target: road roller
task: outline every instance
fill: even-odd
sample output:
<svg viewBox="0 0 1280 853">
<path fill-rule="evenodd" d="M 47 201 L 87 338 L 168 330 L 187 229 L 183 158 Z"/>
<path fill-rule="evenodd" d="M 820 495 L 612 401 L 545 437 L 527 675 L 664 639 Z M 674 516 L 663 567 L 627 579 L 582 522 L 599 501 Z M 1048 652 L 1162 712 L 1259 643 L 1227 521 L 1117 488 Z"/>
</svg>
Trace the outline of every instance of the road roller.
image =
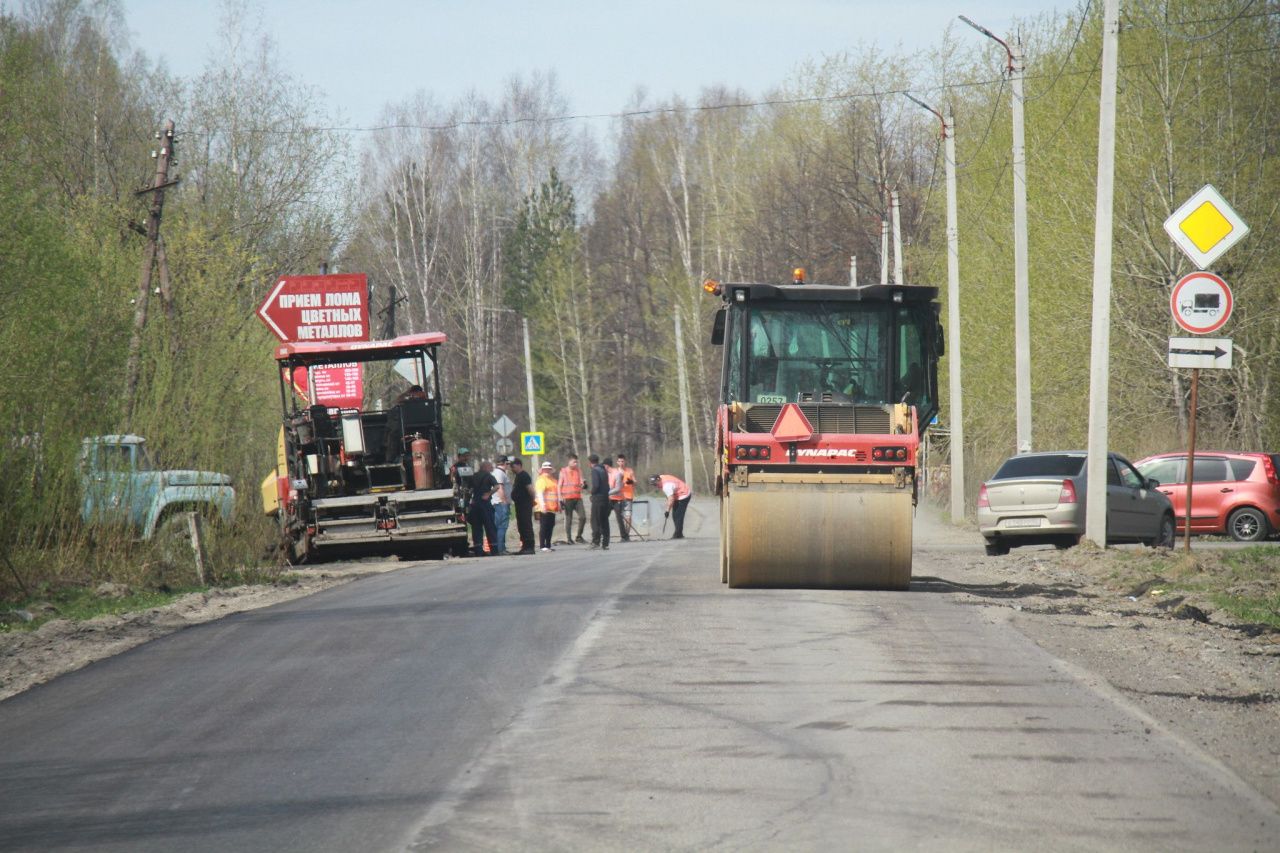
<svg viewBox="0 0 1280 853">
<path fill-rule="evenodd" d="M 944 347 L 935 287 L 898 285 L 857 286 L 809 284 L 798 269 L 789 284 L 704 282 L 704 291 L 724 301 L 715 315 L 711 342 L 723 348 L 721 398 L 717 414 L 717 491 L 721 513 L 720 579 L 731 587 L 787 587 L 821 589 L 906 589 L 911 580 L 913 516 L 918 494 L 917 469 L 921 439 L 937 411 L 937 363 Z"/>
</svg>

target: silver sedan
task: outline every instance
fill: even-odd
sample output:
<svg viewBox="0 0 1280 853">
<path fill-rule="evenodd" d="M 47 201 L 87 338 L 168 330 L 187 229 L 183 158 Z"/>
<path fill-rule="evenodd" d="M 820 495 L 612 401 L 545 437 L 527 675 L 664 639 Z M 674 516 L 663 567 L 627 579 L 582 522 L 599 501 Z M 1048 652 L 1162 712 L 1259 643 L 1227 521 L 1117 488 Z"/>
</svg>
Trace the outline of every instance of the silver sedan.
<svg viewBox="0 0 1280 853">
<path fill-rule="evenodd" d="M 987 554 L 1000 555 L 1019 545 L 1052 544 L 1064 549 L 1077 544 L 1085 530 L 1087 483 L 1086 470 L 1087 454 L 1081 451 L 1022 454 L 1008 458 L 980 489 L 977 505 L 979 529 L 985 539 Z M 1126 458 L 1111 452 L 1107 464 L 1107 543 L 1140 542 L 1156 547 L 1172 547 L 1176 527 L 1170 498 L 1155 489 L 1159 482 L 1143 477 Z"/>
</svg>

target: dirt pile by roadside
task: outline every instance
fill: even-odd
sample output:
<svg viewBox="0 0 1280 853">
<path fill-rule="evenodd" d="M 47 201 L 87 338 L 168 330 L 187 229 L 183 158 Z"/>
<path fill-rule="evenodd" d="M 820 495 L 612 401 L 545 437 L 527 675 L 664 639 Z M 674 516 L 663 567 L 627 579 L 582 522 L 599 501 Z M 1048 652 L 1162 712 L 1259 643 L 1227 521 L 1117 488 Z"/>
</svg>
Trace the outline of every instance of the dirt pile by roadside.
<svg viewBox="0 0 1280 853">
<path fill-rule="evenodd" d="M 355 562 L 292 571 L 280 583 L 238 586 L 191 593 L 162 606 L 120 615 L 105 615 L 82 621 L 54 618 L 31 631 L 17 630 L 0 632 L 0 700 L 104 658 L 181 629 L 243 611 L 260 608 L 307 595 L 365 576 L 398 568 L 405 565 L 392 560 Z M 100 596 L 118 595 L 118 590 L 99 589 Z"/>
</svg>

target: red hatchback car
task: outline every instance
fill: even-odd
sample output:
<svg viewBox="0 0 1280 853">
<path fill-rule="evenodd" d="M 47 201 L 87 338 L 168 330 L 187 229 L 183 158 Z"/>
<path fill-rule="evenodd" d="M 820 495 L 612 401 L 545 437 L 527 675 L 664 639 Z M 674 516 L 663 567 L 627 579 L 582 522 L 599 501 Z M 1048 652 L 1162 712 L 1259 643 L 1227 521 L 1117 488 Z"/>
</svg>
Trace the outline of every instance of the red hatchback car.
<svg viewBox="0 0 1280 853">
<path fill-rule="evenodd" d="M 1280 454 L 1202 451 L 1195 454 L 1192 489 L 1191 533 L 1226 534 L 1239 541 L 1260 541 L 1280 531 Z M 1178 532 L 1184 531 L 1186 514 L 1186 453 L 1167 453 L 1154 455 L 1138 462 L 1135 467 L 1146 477 L 1159 481 L 1158 490 L 1169 496 L 1173 504 Z"/>
</svg>

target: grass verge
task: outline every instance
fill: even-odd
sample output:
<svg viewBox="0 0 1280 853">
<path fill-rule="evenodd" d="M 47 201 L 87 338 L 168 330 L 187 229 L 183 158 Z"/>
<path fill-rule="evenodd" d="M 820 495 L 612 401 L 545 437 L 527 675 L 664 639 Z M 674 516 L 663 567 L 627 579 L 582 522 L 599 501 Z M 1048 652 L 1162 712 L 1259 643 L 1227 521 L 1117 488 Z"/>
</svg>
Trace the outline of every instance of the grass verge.
<svg viewBox="0 0 1280 853">
<path fill-rule="evenodd" d="M 1190 553 L 1177 549 L 1171 551 L 1149 550 L 1108 550 L 1106 554 L 1109 562 L 1108 583 L 1122 589 L 1128 587 L 1139 594 L 1196 596 L 1239 621 L 1280 630 L 1280 545 L 1258 545 L 1235 550 L 1198 550 Z M 1150 580 L 1160 578 L 1160 584 L 1151 585 Z"/>
<path fill-rule="evenodd" d="M 104 615 L 110 615 L 145 610 L 167 604 L 191 592 L 202 591 L 199 586 L 161 591 L 132 591 L 119 597 L 103 596 L 88 588 L 65 588 L 13 605 L 11 612 L 25 611 L 33 617 L 30 621 L 0 621 L 0 632 L 18 630 L 33 630 L 53 619 L 64 619 L 81 621 Z"/>
</svg>

